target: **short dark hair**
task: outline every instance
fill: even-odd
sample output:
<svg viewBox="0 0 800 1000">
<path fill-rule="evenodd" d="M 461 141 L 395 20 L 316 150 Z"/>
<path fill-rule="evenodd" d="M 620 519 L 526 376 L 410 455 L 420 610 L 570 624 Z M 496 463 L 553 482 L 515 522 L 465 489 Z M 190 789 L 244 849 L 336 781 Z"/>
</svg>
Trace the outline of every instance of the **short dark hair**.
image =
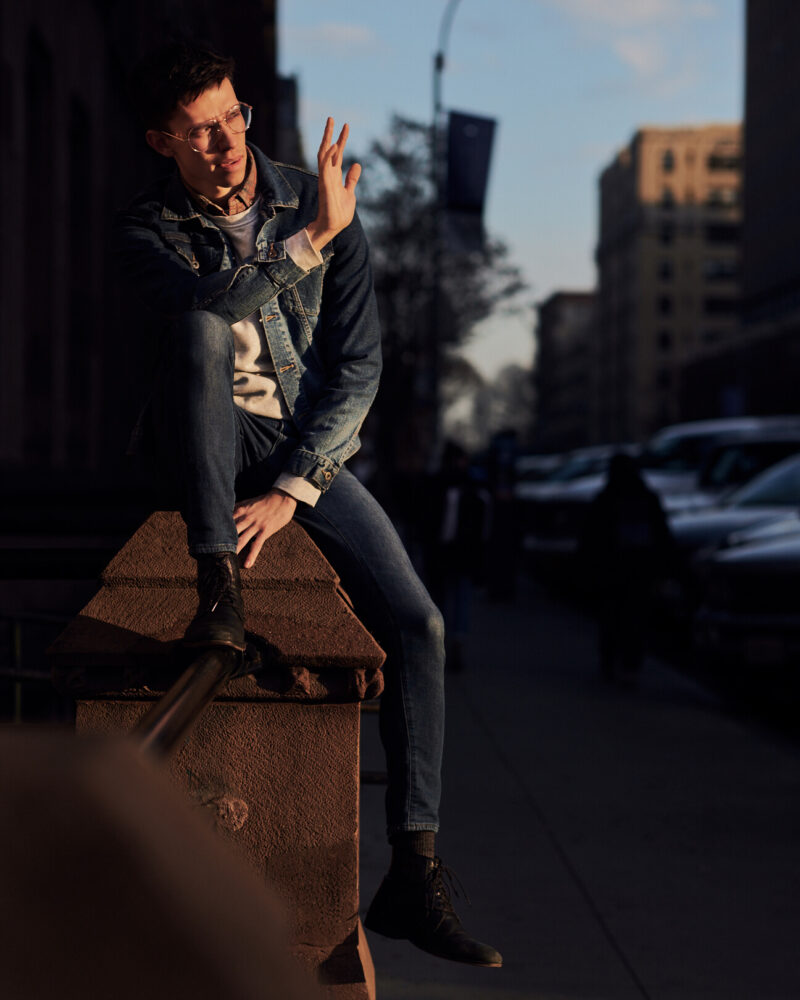
<svg viewBox="0 0 800 1000">
<path fill-rule="evenodd" d="M 163 128 L 180 103 L 189 103 L 210 87 L 220 85 L 226 78 L 233 81 L 235 62 L 233 58 L 222 56 L 196 43 L 176 42 L 158 48 L 145 55 L 134 67 L 129 80 L 129 92 L 131 105 L 145 128 Z"/>
</svg>

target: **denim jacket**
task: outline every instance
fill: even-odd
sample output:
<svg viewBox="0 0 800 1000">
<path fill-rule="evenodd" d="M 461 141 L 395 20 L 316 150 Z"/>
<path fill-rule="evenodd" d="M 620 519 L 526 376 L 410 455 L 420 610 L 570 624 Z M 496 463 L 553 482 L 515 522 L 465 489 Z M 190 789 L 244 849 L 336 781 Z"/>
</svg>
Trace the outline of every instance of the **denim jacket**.
<svg viewBox="0 0 800 1000">
<path fill-rule="evenodd" d="M 260 309 L 278 381 L 299 434 L 299 443 L 283 471 L 311 481 L 324 493 L 341 466 L 359 447 L 358 431 L 376 394 L 381 366 L 380 333 L 366 239 L 357 217 L 322 250 L 323 263 L 306 272 L 286 253 L 285 240 L 314 220 L 317 210 L 317 178 L 306 170 L 274 163 L 251 145 L 256 162 L 259 194 L 267 217 L 257 237 L 255 256 L 237 266 L 227 238 L 211 219 L 200 213 L 177 175 L 157 181 L 114 218 L 113 248 L 123 278 L 164 322 L 189 310 L 208 310 L 231 324 Z"/>
</svg>

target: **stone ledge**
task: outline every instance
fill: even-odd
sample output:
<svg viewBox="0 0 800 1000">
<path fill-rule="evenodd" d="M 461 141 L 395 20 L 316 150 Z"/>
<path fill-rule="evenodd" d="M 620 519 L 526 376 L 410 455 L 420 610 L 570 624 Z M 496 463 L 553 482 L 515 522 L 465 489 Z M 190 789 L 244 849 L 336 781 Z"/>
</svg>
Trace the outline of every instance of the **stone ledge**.
<svg viewBox="0 0 800 1000">
<path fill-rule="evenodd" d="M 229 682 L 219 696 L 223 699 L 321 701 L 358 701 L 377 697 L 383 688 L 383 652 L 357 618 L 339 584 L 339 577 L 299 524 L 291 522 L 267 542 L 254 569 L 242 571 L 248 642 L 245 666 L 248 673 Z M 187 663 L 187 652 L 180 647 L 181 638 L 196 609 L 195 563 L 187 553 L 183 521 L 176 512 L 156 512 L 143 524 L 102 573 L 102 588 L 48 650 L 56 687 L 72 696 L 154 698 L 166 690 Z"/>
</svg>

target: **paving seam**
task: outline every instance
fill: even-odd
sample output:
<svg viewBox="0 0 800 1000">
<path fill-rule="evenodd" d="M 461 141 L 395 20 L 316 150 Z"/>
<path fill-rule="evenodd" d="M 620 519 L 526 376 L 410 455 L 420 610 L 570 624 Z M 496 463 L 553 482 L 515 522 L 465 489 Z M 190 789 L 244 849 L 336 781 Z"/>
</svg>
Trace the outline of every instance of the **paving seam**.
<svg viewBox="0 0 800 1000">
<path fill-rule="evenodd" d="M 465 686 L 459 685 L 459 689 L 474 720 L 492 746 L 504 767 L 521 789 L 524 796 L 562 865 L 587 906 L 601 932 L 608 942 L 633 984 L 644 1000 L 653 1000 L 653 996 L 648 990 L 608 924 L 576 866 L 572 861 L 549 822 L 543 810 L 519 772 L 502 748 L 491 729 L 479 713 L 466 690 Z"/>
</svg>

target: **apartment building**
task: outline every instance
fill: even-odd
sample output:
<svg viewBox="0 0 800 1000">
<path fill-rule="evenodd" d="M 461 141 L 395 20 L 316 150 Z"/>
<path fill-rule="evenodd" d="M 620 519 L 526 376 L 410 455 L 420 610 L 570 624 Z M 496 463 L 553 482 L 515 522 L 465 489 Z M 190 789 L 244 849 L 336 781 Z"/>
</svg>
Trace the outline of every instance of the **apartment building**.
<svg viewBox="0 0 800 1000">
<path fill-rule="evenodd" d="M 733 341 L 738 335 L 740 273 L 742 132 L 739 124 L 711 124 L 697 127 L 641 128 L 601 174 L 599 236 L 596 252 L 598 271 L 598 310 L 594 364 L 592 441 L 642 440 L 659 427 L 682 418 L 682 378 L 687 365 Z"/>
</svg>

